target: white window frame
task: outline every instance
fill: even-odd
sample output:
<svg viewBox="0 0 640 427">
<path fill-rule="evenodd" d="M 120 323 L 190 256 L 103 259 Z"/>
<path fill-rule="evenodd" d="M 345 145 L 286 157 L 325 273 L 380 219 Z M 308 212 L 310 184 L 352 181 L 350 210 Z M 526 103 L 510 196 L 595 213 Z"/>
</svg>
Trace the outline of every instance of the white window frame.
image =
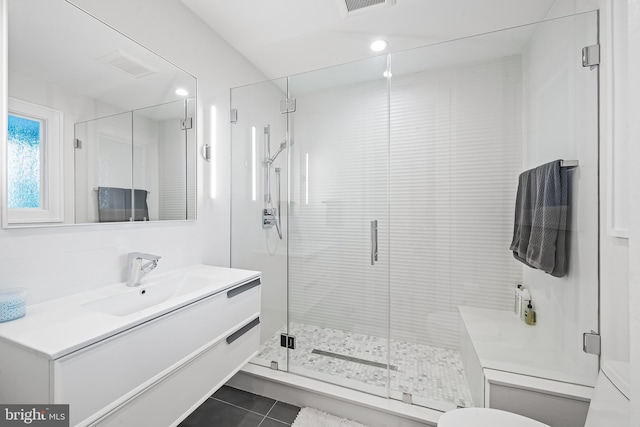
<svg viewBox="0 0 640 427">
<path fill-rule="evenodd" d="M 41 172 L 41 208 L 20 208 L 6 209 L 7 223 L 11 225 L 22 224 L 57 223 L 64 221 L 63 162 L 62 151 L 63 131 L 63 112 L 54 109 L 14 98 L 8 98 L 8 115 L 15 115 L 34 119 L 42 122 Z M 8 176 L 5 174 L 5 179 L 8 185 Z"/>
</svg>

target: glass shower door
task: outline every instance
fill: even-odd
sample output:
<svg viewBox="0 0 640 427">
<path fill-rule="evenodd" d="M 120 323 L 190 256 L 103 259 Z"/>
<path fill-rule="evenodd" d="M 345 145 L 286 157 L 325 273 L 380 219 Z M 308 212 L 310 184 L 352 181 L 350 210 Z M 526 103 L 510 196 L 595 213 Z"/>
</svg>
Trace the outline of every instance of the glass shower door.
<svg viewBox="0 0 640 427">
<path fill-rule="evenodd" d="M 147 210 L 146 220 L 176 220 L 195 219 L 196 208 L 195 173 L 189 173 L 196 168 L 195 126 L 181 126 L 181 120 L 187 117 L 194 117 L 195 100 L 193 98 L 163 104 L 132 111 L 132 123 L 133 145 L 132 149 L 134 205 L 138 211 L 142 206 Z M 139 202 L 137 198 L 146 198 Z"/>
<path fill-rule="evenodd" d="M 131 189 L 133 180 L 133 161 L 132 154 L 133 140 L 131 111 L 115 115 L 74 124 L 74 138 L 80 142 L 74 152 L 75 182 L 75 223 L 117 222 L 129 221 L 131 211 L 125 208 L 125 189 Z M 107 202 L 100 206 L 99 196 L 101 188 L 110 189 L 121 193 L 121 198 L 112 197 L 107 193 Z"/>
<path fill-rule="evenodd" d="M 288 283 L 289 333 L 295 337 L 295 348 L 289 348 L 289 371 L 302 375 L 383 396 L 388 396 L 389 329 L 389 228 L 388 185 L 389 117 L 387 65 L 387 57 L 376 58 L 289 77 L 288 85 L 288 127 L 290 135 L 289 166 L 289 279 Z"/>
<path fill-rule="evenodd" d="M 598 370 L 598 357 L 582 352 L 582 333 L 598 329 L 598 71 L 581 65 L 582 48 L 598 43 L 596 11 L 392 54 L 390 89 L 390 215 L 391 223 L 390 311 L 391 364 L 399 369 L 391 372 L 390 397 L 441 410 L 464 406 L 482 406 L 485 401 L 483 368 L 592 387 Z M 562 279 L 517 262 L 508 247 L 512 239 L 518 177 L 521 172 L 558 159 L 578 161 L 579 166 L 569 171 L 569 217 L 566 229 L 568 272 Z M 526 285 L 539 318 L 536 327 L 526 326 L 513 312 L 515 283 Z"/>
<path fill-rule="evenodd" d="M 261 348 L 259 353 L 251 363 L 287 371 L 287 349 L 280 346 L 280 336 L 287 333 L 287 211 L 287 188 L 286 133 L 287 116 L 279 111 L 280 101 L 286 97 L 286 79 L 279 79 L 232 89 L 231 94 L 231 183 L 231 267 L 262 271 L 261 330 Z"/>
</svg>

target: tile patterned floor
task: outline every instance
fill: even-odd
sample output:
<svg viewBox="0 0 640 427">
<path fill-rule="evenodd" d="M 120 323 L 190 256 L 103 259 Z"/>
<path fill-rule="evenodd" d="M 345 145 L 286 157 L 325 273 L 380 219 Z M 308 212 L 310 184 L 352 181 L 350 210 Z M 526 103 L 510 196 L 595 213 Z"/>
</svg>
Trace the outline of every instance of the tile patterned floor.
<svg viewBox="0 0 640 427">
<path fill-rule="evenodd" d="M 296 336 L 296 349 L 290 352 L 290 366 L 303 368 L 311 372 L 343 378 L 370 386 L 386 389 L 387 383 L 386 369 L 349 359 L 348 357 L 376 362 L 372 365 L 390 363 L 392 367 L 390 375 L 390 391 L 411 393 L 416 404 L 416 397 L 422 397 L 432 401 L 443 402 L 462 407 L 474 406 L 466 380 L 459 351 L 400 341 L 391 340 L 391 357 L 388 361 L 387 339 L 378 337 L 292 322 L 290 334 Z M 281 366 L 286 366 L 286 353 L 280 345 L 280 334 L 284 329 L 265 342 L 256 358 L 267 367 L 271 361 L 276 361 Z M 346 356 L 338 358 L 325 355 L 325 351 Z"/>
<path fill-rule="evenodd" d="M 183 421 L 179 426 L 184 427 L 286 427 L 292 424 L 301 408 L 268 398 L 227 386 L 223 386 Z"/>
</svg>

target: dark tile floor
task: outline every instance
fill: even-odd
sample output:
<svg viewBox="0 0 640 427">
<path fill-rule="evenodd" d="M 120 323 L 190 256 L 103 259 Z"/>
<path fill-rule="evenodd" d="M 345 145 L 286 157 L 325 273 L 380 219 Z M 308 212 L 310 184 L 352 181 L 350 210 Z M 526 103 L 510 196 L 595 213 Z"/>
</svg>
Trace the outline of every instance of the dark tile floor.
<svg viewBox="0 0 640 427">
<path fill-rule="evenodd" d="M 179 427 L 283 427 L 291 425 L 300 411 L 299 407 L 295 406 L 227 386 L 223 386 L 183 421 Z"/>
</svg>

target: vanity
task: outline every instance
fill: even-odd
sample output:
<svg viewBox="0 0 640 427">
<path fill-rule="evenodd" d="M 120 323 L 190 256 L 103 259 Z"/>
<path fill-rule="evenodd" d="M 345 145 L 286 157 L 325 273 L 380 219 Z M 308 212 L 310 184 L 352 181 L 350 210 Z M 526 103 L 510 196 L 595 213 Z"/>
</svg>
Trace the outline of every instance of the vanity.
<svg viewBox="0 0 640 427">
<path fill-rule="evenodd" d="M 4 403 L 43 404 L 69 404 L 71 426 L 151 425 L 164 426 L 177 425 L 252 358 L 259 350 L 260 324 L 260 272 L 202 265 L 196 265 L 164 273 L 155 273 L 145 278 L 139 286 L 131 287 L 119 283 L 27 307 L 26 317 L 0 324 L 0 401 Z"/>
</svg>

